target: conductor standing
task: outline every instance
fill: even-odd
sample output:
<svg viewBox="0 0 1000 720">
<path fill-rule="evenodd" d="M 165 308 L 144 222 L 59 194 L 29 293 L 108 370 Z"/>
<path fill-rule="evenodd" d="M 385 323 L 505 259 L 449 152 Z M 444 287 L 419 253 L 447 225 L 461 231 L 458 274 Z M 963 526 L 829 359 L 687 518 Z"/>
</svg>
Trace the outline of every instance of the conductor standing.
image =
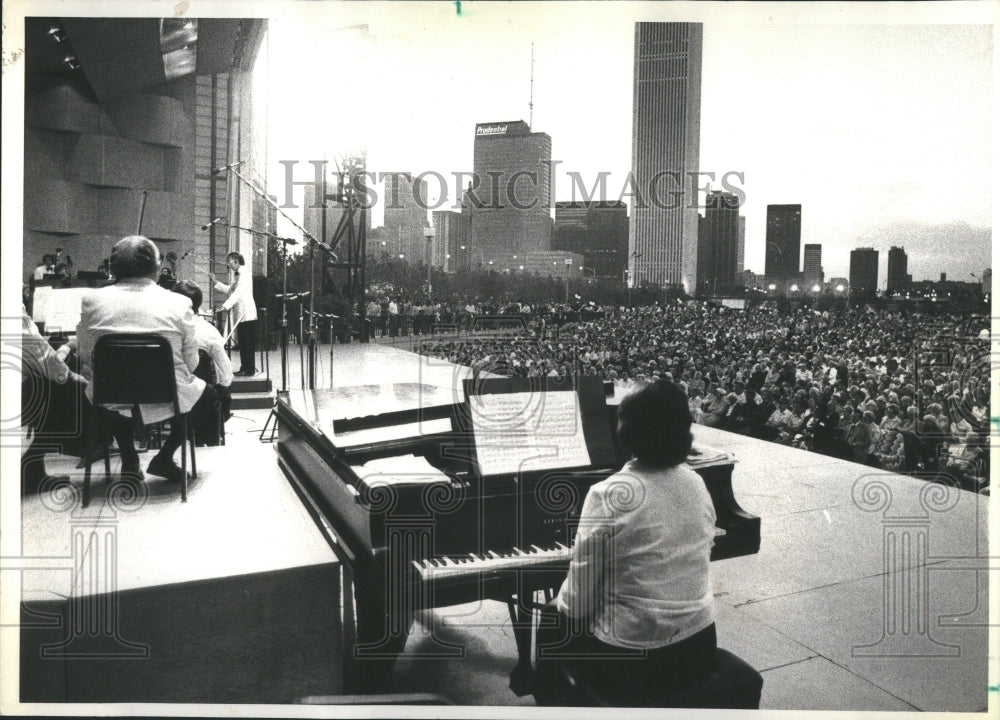
<svg viewBox="0 0 1000 720">
<path fill-rule="evenodd" d="M 241 365 L 240 370 L 234 373 L 235 376 L 249 377 L 256 374 L 255 362 L 257 313 L 252 290 L 252 278 L 249 272 L 241 272 L 241 268 L 245 268 L 245 259 L 239 252 L 230 252 L 227 256 L 226 263 L 233 272 L 234 282 L 230 285 L 219 282 L 214 274 L 209 273 L 209 278 L 213 281 L 215 290 L 228 294 L 227 298 L 219 309 L 219 312 L 230 312 L 239 346 Z"/>
</svg>

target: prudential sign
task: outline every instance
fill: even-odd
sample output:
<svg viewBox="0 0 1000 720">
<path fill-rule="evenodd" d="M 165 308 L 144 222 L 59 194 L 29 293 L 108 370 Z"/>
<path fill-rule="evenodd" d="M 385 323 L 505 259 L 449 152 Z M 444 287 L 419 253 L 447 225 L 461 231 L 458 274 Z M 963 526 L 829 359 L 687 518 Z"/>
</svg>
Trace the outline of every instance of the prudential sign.
<svg viewBox="0 0 1000 720">
<path fill-rule="evenodd" d="M 504 124 L 490 124 L 486 125 L 478 125 L 476 128 L 476 136 L 484 136 L 503 135 L 508 133 L 508 125 Z"/>
</svg>

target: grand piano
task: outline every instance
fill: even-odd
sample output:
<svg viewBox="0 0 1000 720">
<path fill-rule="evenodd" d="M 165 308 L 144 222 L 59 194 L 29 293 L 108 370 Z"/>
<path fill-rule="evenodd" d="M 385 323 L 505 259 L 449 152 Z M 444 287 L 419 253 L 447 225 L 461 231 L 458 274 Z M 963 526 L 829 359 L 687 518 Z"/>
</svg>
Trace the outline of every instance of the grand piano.
<svg viewBox="0 0 1000 720">
<path fill-rule="evenodd" d="M 373 692 L 385 689 L 395 660 L 403 650 L 414 614 L 419 610 L 493 599 L 508 605 L 520 659 L 511 674 L 511 687 L 519 696 L 530 692 L 532 615 L 539 591 L 550 597 L 564 579 L 579 515 L 588 487 L 620 469 L 628 457 L 612 431 L 617 410 L 615 399 L 598 379 L 583 377 L 561 381 L 526 377 L 465 381 L 461 390 L 403 383 L 280 392 L 276 408 L 278 463 L 345 567 L 354 599 L 345 601 L 347 630 L 353 635 L 353 653 L 345 668 L 345 692 Z M 577 456 L 565 468 L 557 458 L 519 465 L 512 472 L 495 472 L 497 461 L 484 446 L 476 400 L 504 393 L 506 403 L 524 417 L 539 413 L 540 405 L 571 394 L 579 415 Z M 688 463 L 704 478 L 717 512 L 717 530 L 712 560 L 757 553 L 760 541 L 760 519 L 740 509 L 732 490 L 733 457 L 697 444 Z M 461 649 L 434 637 L 431 645 L 439 656 L 457 656 Z"/>
</svg>

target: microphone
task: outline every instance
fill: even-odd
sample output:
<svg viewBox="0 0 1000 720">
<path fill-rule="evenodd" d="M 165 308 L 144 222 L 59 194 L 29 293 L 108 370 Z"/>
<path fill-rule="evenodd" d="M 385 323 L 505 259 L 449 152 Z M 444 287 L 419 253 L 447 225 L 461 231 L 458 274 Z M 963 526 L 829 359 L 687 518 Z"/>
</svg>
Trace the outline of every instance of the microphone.
<svg viewBox="0 0 1000 720">
<path fill-rule="evenodd" d="M 201 230 L 207 230 L 212 226 L 224 220 L 225 218 L 223 215 L 212 220 L 208 223 L 201 226 Z"/>
<path fill-rule="evenodd" d="M 243 160 L 236 163 L 229 164 L 212 170 L 211 173 L 213 175 L 217 175 L 225 171 L 236 168 L 246 163 L 246 160 Z"/>
</svg>

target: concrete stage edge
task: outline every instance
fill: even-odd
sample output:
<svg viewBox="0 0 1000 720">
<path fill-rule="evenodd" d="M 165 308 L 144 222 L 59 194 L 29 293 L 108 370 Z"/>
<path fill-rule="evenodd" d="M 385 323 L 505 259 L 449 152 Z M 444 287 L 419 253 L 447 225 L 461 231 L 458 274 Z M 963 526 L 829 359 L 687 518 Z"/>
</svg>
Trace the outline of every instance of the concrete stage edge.
<svg viewBox="0 0 1000 720">
<path fill-rule="evenodd" d="M 268 411 L 244 411 L 229 423 L 226 447 L 198 449 L 199 472 L 186 505 L 161 478 L 148 477 L 148 496 L 126 509 L 109 502 L 98 482 L 93 507 L 83 512 L 70 498 L 32 497 L 22 502 L 22 549 L 34 569 L 22 570 L 21 688 L 23 701 L 129 702 L 288 703 L 304 696 L 337 694 L 340 680 L 340 567 L 276 465 L 273 447 L 256 440 Z M 761 709 L 884 711 L 926 710 L 968 712 L 996 711 L 996 693 L 989 693 L 988 589 L 997 572 L 989 561 L 987 533 L 988 498 L 696 425 L 697 441 L 735 453 L 734 492 L 741 506 L 762 518 L 760 553 L 713 563 L 720 645 L 738 654 L 765 675 Z M 423 613 L 394 672 L 394 689 L 401 693 L 441 693 L 460 705 L 490 706 L 533 705 L 531 698 L 516 698 L 505 685 L 517 655 L 504 605 L 486 602 Z M 419 383 L 457 394 L 468 369 L 382 345 L 335 345 L 334 385 Z M 69 658 L 68 649 L 108 651 L 106 634 L 88 633 L 71 611 L 85 605 L 100 618 L 117 617 L 116 651 L 145 645 L 148 658 Z M 465 647 L 462 658 L 427 658 L 436 637 Z M 73 466 L 49 457 L 49 472 L 70 472 Z"/>
</svg>

